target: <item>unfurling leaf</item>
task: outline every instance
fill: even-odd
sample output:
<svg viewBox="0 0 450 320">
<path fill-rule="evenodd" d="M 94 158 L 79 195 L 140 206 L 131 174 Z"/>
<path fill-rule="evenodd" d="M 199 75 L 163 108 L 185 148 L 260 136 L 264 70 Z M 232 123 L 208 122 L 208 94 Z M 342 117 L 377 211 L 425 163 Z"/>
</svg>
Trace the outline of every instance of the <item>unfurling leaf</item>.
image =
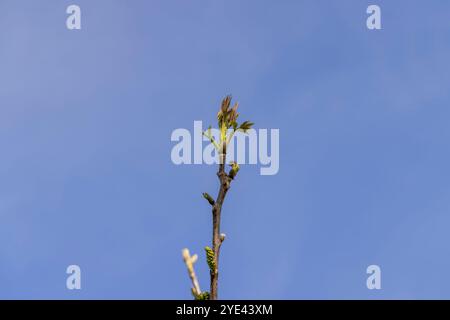
<svg viewBox="0 0 450 320">
<path fill-rule="evenodd" d="M 231 100 L 231 95 L 227 95 L 222 101 L 221 108 L 222 113 L 225 114 L 228 110 L 230 106 Z"/>
<path fill-rule="evenodd" d="M 251 127 L 255 124 L 249 121 L 245 121 L 239 126 L 238 130 L 242 130 L 245 134 L 247 131 L 247 130 L 251 129 Z"/>
<path fill-rule="evenodd" d="M 213 198 L 207 193 L 206 192 L 202 194 L 204 198 L 208 201 L 210 205 L 214 206 L 215 202 Z"/>
<path fill-rule="evenodd" d="M 203 133 L 202 134 L 211 141 L 214 140 L 214 139 L 211 132 L 212 128 L 210 125 L 207 130 L 203 131 Z"/>
<path fill-rule="evenodd" d="M 217 115 L 218 125 L 219 128 L 221 128 L 223 120 L 223 115 L 222 111 L 219 111 Z"/>
<path fill-rule="evenodd" d="M 209 267 L 211 272 L 214 273 L 216 268 L 215 261 L 215 255 L 213 250 L 208 246 L 205 247 L 206 257 L 207 263 Z"/>
<path fill-rule="evenodd" d="M 231 102 L 232 97 L 229 95 L 222 100 L 221 106 L 217 115 L 219 129 L 221 130 L 223 135 L 226 130 L 232 128 L 235 132 L 238 128 L 237 119 L 239 115 L 237 111 L 238 107 L 238 103 L 235 103 L 232 108 L 230 108 Z"/>
<path fill-rule="evenodd" d="M 231 124 L 236 121 L 236 120 L 238 116 L 237 110 L 238 106 L 238 103 L 235 103 L 234 107 L 232 109 L 229 113 L 229 123 Z"/>
</svg>

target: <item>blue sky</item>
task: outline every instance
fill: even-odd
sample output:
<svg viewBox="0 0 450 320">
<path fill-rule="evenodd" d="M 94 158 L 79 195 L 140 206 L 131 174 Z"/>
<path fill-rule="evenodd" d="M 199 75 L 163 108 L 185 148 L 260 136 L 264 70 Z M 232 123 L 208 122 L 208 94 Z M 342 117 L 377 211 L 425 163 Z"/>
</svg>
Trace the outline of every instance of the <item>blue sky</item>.
<svg viewBox="0 0 450 320">
<path fill-rule="evenodd" d="M 240 103 L 241 117 L 255 122 L 257 128 L 280 128 L 280 170 L 276 176 L 260 176 L 258 166 L 243 166 L 225 202 L 222 229 L 228 236 L 221 253 L 220 297 L 226 299 L 307 299 L 450 298 L 450 232 L 450 162 L 448 121 L 450 114 L 450 30 L 448 1 L 298 1 L 105 1 L 36 1 L 0 0 L 0 298 L 55 299 L 190 299 L 190 283 L 180 254 L 183 247 L 200 254 L 201 262 L 196 265 L 202 288 L 207 290 L 209 278 L 202 248 L 210 243 L 211 214 L 201 192 L 217 193 L 216 167 L 204 165 L 175 166 L 171 161 L 171 132 L 178 127 L 192 129 L 194 119 L 213 124 L 221 98 L 230 92 Z M 82 9 L 82 31 L 66 30 L 66 7 L 77 3 Z M 82 269 L 82 290 L 66 290 L 66 266 L 77 263 Z M 371 31 L 366 28 L 367 5 L 378 4 L 382 11 L 382 30 Z M 366 268 L 375 263 L 382 269 L 382 290 L 366 289 Z"/>
</svg>

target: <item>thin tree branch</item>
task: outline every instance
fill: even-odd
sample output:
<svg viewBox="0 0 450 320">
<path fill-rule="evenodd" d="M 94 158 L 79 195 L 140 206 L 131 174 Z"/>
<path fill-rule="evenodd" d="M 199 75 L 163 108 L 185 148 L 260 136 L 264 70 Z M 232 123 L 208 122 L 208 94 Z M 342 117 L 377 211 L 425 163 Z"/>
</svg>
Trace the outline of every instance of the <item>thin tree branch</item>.
<svg viewBox="0 0 450 320">
<path fill-rule="evenodd" d="M 237 103 L 230 109 L 231 96 L 226 96 L 223 100 L 219 111 L 217 115 L 219 130 L 220 128 L 220 143 L 216 142 L 211 133 L 211 126 L 202 134 L 210 139 L 210 141 L 219 152 L 219 166 L 217 174 L 220 184 L 219 192 L 215 201 L 208 193 L 204 192 L 203 196 L 212 207 L 212 222 L 213 226 L 212 239 L 212 250 L 209 246 L 205 247 L 207 262 L 210 269 L 210 292 L 201 292 L 193 267 L 193 263 L 197 260 L 197 256 L 190 257 L 189 250 L 183 249 L 183 255 L 193 286 L 192 290 L 196 299 L 206 300 L 207 299 L 216 300 L 218 296 L 219 265 L 220 249 L 222 244 L 225 239 L 225 234 L 220 233 L 220 228 L 222 207 L 227 193 L 230 187 L 231 181 L 235 179 L 236 175 L 239 170 L 239 165 L 235 162 L 230 163 L 231 169 L 228 175 L 225 169 L 226 162 L 227 146 L 230 142 L 235 132 L 240 131 L 247 132 L 254 124 L 249 121 L 245 121 L 239 125 L 236 121 L 239 115 L 237 112 L 238 105 Z M 233 129 L 231 133 L 227 136 L 227 130 Z"/>
<path fill-rule="evenodd" d="M 210 270 L 210 299 L 215 301 L 218 297 L 218 289 L 219 267 L 220 247 L 225 238 L 220 232 L 221 212 L 223 203 L 226 195 L 230 187 L 231 180 L 225 171 L 226 149 L 226 144 L 224 141 L 222 151 L 220 154 L 220 159 L 219 170 L 217 174 L 219 178 L 220 183 L 220 187 L 218 195 L 214 205 L 212 209 L 213 220 L 213 224 L 212 247 L 214 254 L 215 266 L 215 270 Z"/>
</svg>

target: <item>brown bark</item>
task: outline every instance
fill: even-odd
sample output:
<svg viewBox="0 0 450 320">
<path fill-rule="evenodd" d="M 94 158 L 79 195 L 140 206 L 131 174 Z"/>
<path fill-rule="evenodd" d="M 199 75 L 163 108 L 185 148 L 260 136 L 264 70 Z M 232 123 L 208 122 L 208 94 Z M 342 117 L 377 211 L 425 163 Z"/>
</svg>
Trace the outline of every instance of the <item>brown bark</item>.
<svg viewBox="0 0 450 320">
<path fill-rule="evenodd" d="M 220 248 L 222 243 L 224 239 L 221 235 L 220 231 L 221 213 L 223 203 L 226 195 L 230 187 L 231 178 L 227 174 L 225 171 L 226 149 L 226 145 L 227 144 L 223 143 L 223 149 L 220 155 L 220 160 L 219 169 L 217 173 L 220 183 L 220 187 L 218 195 L 214 205 L 212 209 L 213 223 L 212 245 L 212 249 L 214 253 L 215 266 L 215 270 L 210 270 L 210 299 L 215 301 L 218 297 L 218 288 L 219 268 L 219 264 Z"/>
</svg>

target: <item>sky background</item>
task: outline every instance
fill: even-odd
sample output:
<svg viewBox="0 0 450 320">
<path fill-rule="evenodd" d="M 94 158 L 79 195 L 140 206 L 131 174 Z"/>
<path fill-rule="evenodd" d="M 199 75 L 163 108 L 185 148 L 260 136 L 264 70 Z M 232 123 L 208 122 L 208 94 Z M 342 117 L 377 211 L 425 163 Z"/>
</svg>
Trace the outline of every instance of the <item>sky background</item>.
<svg viewBox="0 0 450 320">
<path fill-rule="evenodd" d="M 222 231 L 228 234 L 221 251 L 220 297 L 224 299 L 367 299 L 450 298 L 450 153 L 449 149 L 450 129 L 450 3 L 446 1 L 328 1 L 320 0 L 290 1 L 234 0 L 220 1 L 0 0 L 0 299 L 190 299 L 190 282 L 180 254 L 184 246 L 201 256 L 196 268 L 202 289 L 209 289 L 209 277 L 202 248 L 211 242 L 211 213 L 201 192 L 216 194 L 218 187 L 215 165 L 174 165 L 170 160 L 172 130 L 179 128 L 193 129 L 193 120 L 214 124 L 220 100 L 230 92 L 240 104 L 242 120 L 251 119 L 258 128 L 280 129 L 280 170 L 276 176 L 260 176 L 258 166 L 243 166 L 223 205 Z M 66 7 L 72 3 L 82 7 L 82 31 L 66 29 Z M 82 267 L 82 290 L 66 290 L 66 268 L 73 263 Z M 382 11 L 382 30 L 373 31 L 366 29 L 367 5 L 378 4 Z M 381 290 L 366 289 L 366 268 L 373 263 L 382 267 Z"/>
</svg>

